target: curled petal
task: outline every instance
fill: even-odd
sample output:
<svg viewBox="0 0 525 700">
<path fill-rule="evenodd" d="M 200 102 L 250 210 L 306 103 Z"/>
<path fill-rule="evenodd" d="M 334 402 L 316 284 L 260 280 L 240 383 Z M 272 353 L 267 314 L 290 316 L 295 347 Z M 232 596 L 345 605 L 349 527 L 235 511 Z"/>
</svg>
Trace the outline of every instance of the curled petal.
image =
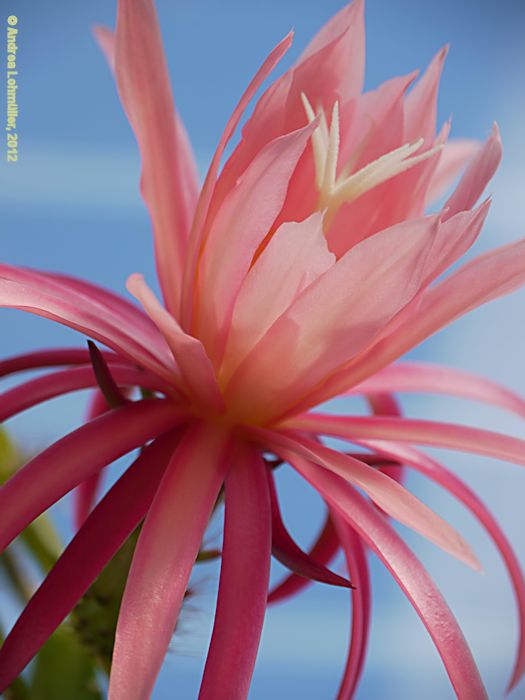
<svg viewBox="0 0 525 700">
<path fill-rule="evenodd" d="M 60 366 L 85 364 L 89 364 L 90 358 L 88 350 L 73 348 L 62 348 L 58 349 L 41 350 L 11 357 L 0 361 L 0 378 L 7 376 L 11 374 L 29 370 Z M 130 365 L 129 360 L 111 352 L 102 351 L 102 353 L 108 363 L 116 363 Z"/>
</svg>

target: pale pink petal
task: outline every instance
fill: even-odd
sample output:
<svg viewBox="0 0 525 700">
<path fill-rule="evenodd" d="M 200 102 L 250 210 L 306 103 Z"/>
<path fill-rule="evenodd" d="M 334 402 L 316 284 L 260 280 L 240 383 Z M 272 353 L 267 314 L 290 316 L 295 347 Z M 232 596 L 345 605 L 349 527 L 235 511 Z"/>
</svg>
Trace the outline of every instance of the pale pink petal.
<svg viewBox="0 0 525 700">
<path fill-rule="evenodd" d="M 387 327 L 377 343 L 331 377 L 310 396 L 294 407 L 295 411 L 318 404 L 347 390 L 375 373 L 436 332 L 456 319 L 483 304 L 511 292 L 525 284 L 525 238 L 479 256 L 422 294 L 395 319 L 392 330 Z"/>
<path fill-rule="evenodd" d="M 0 264 L 0 306 L 21 309 L 61 323 L 105 344 L 116 352 L 125 356 L 169 380 L 173 381 L 176 376 L 176 368 L 168 346 L 160 333 L 154 330 L 146 332 L 138 325 L 116 310 L 108 306 L 99 299 L 84 294 L 72 287 L 35 272 Z"/>
<path fill-rule="evenodd" d="M 350 417 L 316 413 L 311 413 L 289 420 L 286 425 L 287 429 L 312 432 L 318 434 L 334 436 L 350 440 L 372 439 L 379 440 L 393 440 L 469 452 L 525 465 L 525 440 L 486 430 L 448 423 L 404 418 L 375 416 L 371 417 L 354 416 Z"/>
<path fill-rule="evenodd" d="M 272 554 L 279 562 L 304 578 L 310 579 L 326 584 L 350 588 L 352 587 L 352 583 L 346 579 L 332 572 L 328 568 L 314 560 L 299 547 L 288 532 L 281 516 L 277 493 L 272 474 L 268 469 L 268 480 L 270 491 L 272 518 Z"/>
<path fill-rule="evenodd" d="M 226 389 L 227 402 L 247 420 L 254 417 L 259 421 L 278 417 L 290 404 L 369 344 L 389 320 L 417 294 L 437 223 L 436 218 L 430 217 L 400 224 L 363 241 L 353 248 L 322 276 L 307 288 L 277 320 L 242 363 Z M 259 397 L 256 403 L 250 399 L 255 393 Z"/>
<path fill-rule="evenodd" d="M 150 400 L 132 403 L 112 411 L 80 427 L 55 443 L 31 460 L 11 477 L 0 489 L 0 552 L 4 549 L 30 522 L 77 485 L 119 457 L 143 445 L 149 440 L 175 426 L 181 419 L 173 403 L 162 400 Z"/>
<path fill-rule="evenodd" d="M 301 223 L 292 222 L 281 225 L 244 279 L 235 304 L 224 361 L 221 370 L 221 382 L 226 383 L 235 369 L 256 343 L 302 291 L 333 265 L 336 256 L 329 252 L 323 232 L 323 214 L 315 213 Z"/>
<path fill-rule="evenodd" d="M 386 457 L 398 460 L 414 468 L 435 482 L 439 484 L 458 499 L 468 508 L 484 527 L 495 544 L 504 562 L 511 580 L 518 606 L 520 629 L 518 649 L 512 677 L 508 688 L 509 692 L 518 682 L 525 672 L 525 577 L 515 553 L 510 543 L 490 512 L 471 489 L 454 474 L 427 455 L 409 446 L 391 442 L 380 441 L 363 441 L 362 444 L 382 454 Z"/>
<path fill-rule="evenodd" d="M 351 593 L 352 597 L 352 616 L 351 635 L 347 660 L 343 676 L 336 700 L 347 700 L 353 697 L 363 671 L 365 661 L 368 642 L 370 622 L 371 592 L 366 551 L 360 538 L 351 526 L 333 510 L 332 516 L 336 525 L 340 541 L 344 552 L 349 575 L 355 586 Z"/>
<path fill-rule="evenodd" d="M 213 222 L 202 257 L 199 272 L 199 306 L 196 320 L 197 336 L 202 339 L 215 364 L 219 363 L 223 354 L 234 303 L 243 280 L 249 270 L 256 252 L 267 236 L 284 202 L 290 177 L 310 137 L 315 124 L 310 124 L 303 128 L 270 142 L 254 159 L 224 201 Z"/>
<path fill-rule="evenodd" d="M 467 544 L 454 528 L 420 501 L 415 496 L 394 480 L 377 470 L 354 458 L 331 449 L 312 441 L 296 436 L 291 437 L 282 433 L 263 431 L 256 431 L 264 437 L 267 445 L 281 457 L 290 463 L 302 473 L 295 457 L 299 456 L 336 474 L 361 489 L 387 514 L 424 536 L 441 548 L 475 569 L 480 568 L 475 556 Z M 310 431 L 307 426 L 301 430 Z"/>
<path fill-rule="evenodd" d="M 270 499 L 266 474 L 266 466 L 259 454 L 247 446 L 238 446 L 233 457 L 231 469 L 225 481 L 225 519 L 220 580 L 214 626 L 198 700 L 245 700 L 248 695 L 266 609 L 270 568 L 271 534 L 271 520 Z"/>
<path fill-rule="evenodd" d="M 426 194 L 426 204 L 431 204 L 440 198 L 452 184 L 456 178 L 471 159 L 479 152 L 481 144 L 477 141 L 466 139 L 453 139 L 446 143 L 441 151 L 438 164 L 432 176 L 430 184 Z"/>
<path fill-rule="evenodd" d="M 434 58 L 425 73 L 410 92 L 405 103 L 404 143 L 416 142 L 419 138 L 424 138 L 426 146 L 433 144 L 436 134 L 436 121 L 437 99 L 439 84 L 444 62 L 448 51 L 448 47 L 443 47 Z"/>
<path fill-rule="evenodd" d="M 191 327 L 193 308 L 193 295 L 197 263 L 202 247 L 207 235 L 206 222 L 210 212 L 210 207 L 213 202 L 211 219 L 213 220 L 213 214 L 220 205 L 229 187 L 224 191 L 216 191 L 217 179 L 221 160 L 226 146 L 232 137 L 247 106 L 263 82 L 289 48 L 292 42 L 292 33 L 289 33 L 272 51 L 259 69 L 240 99 L 227 123 L 211 162 L 198 201 L 189 239 L 187 258 L 184 273 L 183 286 L 182 325 L 186 330 Z"/>
<path fill-rule="evenodd" d="M 484 145 L 472 159 L 456 188 L 444 206 L 447 219 L 458 212 L 472 208 L 476 203 L 494 174 L 500 162 L 502 154 L 502 147 L 498 126 L 494 124 L 491 135 Z"/>
<path fill-rule="evenodd" d="M 0 693 L 16 678 L 46 640 L 76 604 L 92 582 L 142 520 L 152 500 L 174 446 L 174 436 L 170 434 L 148 446 L 102 500 L 66 548 L 57 562 L 27 605 L 0 649 Z"/>
<path fill-rule="evenodd" d="M 153 0 L 119 0 L 118 4 L 116 32 L 112 49 L 108 30 L 99 35 L 102 47 L 114 69 L 120 97 L 138 142 L 142 157 L 142 192 L 153 222 L 158 275 L 166 305 L 173 314 L 179 314 L 180 294 L 180 281 L 183 271 L 188 236 L 198 196 L 198 182 L 196 168 L 185 130 L 174 108 L 166 63 L 162 47 L 162 42 Z"/>
<path fill-rule="evenodd" d="M 162 479 L 141 531 L 128 577 L 118 619 L 109 689 L 108 700 L 148 700 L 173 633 L 190 574 L 201 544 L 202 538 L 227 470 L 228 437 L 221 430 L 196 423 L 183 437 Z"/>
<path fill-rule="evenodd" d="M 431 578 L 415 556 L 381 514 L 368 503 L 351 487 L 335 475 L 325 470 L 319 470 L 305 460 L 299 458 L 301 473 L 323 496 L 334 509 L 353 527 L 364 542 L 379 556 L 415 609 L 429 633 L 441 657 L 459 700 L 487 700 L 487 695 L 471 653 L 457 622 Z"/>
<path fill-rule="evenodd" d="M 164 336 L 171 350 L 181 373 L 183 381 L 191 397 L 203 406 L 211 408 L 219 412 L 224 411 L 224 405 L 212 365 L 200 340 L 185 333 L 176 320 L 159 302 L 140 274 L 133 274 L 128 278 L 127 285 L 128 290 L 138 299 Z"/>
<path fill-rule="evenodd" d="M 32 379 L 18 386 L 12 388 L 0 394 L 0 423 L 36 405 L 68 393 L 97 386 L 95 375 L 91 366 L 70 368 Z M 130 367 L 114 365 L 111 369 L 112 375 L 120 386 L 141 386 L 148 389 L 162 391 L 163 383 L 153 376 Z"/>
<path fill-rule="evenodd" d="M 339 540 L 334 526 L 328 512 L 318 537 L 308 552 L 309 559 L 324 567 L 328 566 L 336 554 L 339 549 Z M 312 580 L 294 573 L 292 573 L 284 578 L 282 582 L 274 587 L 270 592 L 268 596 L 268 604 L 270 604 L 284 600 L 298 593 L 306 587 Z"/>
<path fill-rule="evenodd" d="M 403 362 L 388 366 L 349 391 L 348 394 L 374 394 L 388 392 L 425 392 L 443 394 L 475 400 L 495 405 L 525 418 L 525 401 L 522 397 L 510 390 L 494 382 L 461 370 L 428 363 L 414 362 Z"/>
</svg>

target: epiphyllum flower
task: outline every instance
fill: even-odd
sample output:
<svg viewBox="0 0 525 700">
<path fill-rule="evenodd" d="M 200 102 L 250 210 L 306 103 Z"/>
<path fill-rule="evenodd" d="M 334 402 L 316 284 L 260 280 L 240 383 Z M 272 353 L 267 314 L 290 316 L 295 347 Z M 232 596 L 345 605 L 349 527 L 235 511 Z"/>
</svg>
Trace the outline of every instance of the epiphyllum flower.
<svg viewBox="0 0 525 700">
<path fill-rule="evenodd" d="M 32 405 L 71 391 L 100 385 L 110 406 L 91 410 L 96 416 L 30 461 L 0 491 L 0 528 L 2 549 L 39 514 L 72 489 L 82 484 L 78 532 L 19 619 L 0 652 L 0 688 L 12 681 L 138 524 L 144 521 L 123 598 L 116 636 L 109 694 L 111 700 L 147 699 L 165 655 L 207 522 L 223 488 L 225 504 L 224 544 L 215 623 L 199 698 L 233 700 L 247 697 L 266 605 L 271 551 L 303 577 L 349 587 L 350 583 L 325 567 L 339 545 L 346 555 L 354 607 L 350 649 L 339 698 L 349 698 L 355 690 L 365 657 L 370 607 L 366 551 L 372 549 L 389 569 L 425 624 L 441 656 L 458 697 L 478 700 L 486 695 L 472 656 L 453 616 L 425 570 L 389 523 L 389 515 L 476 568 L 475 557 L 455 530 L 402 486 L 402 465 L 408 465 L 445 487 L 477 516 L 499 548 L 515 587 L 522 629 L 511 685 L 516 685 L 525 670 L 525 586 L 520 567 L 507 540 L 482 503 L 455 475 L 411 445 L 419 444 L 464 450 L 525 464 L 525 441 L 489 431 L 401 417 L 391 392 L 429 390 L 476 398 L 525 415 L 525 401 L 492 384 L 456 371 L 411 363 L 390 364 L 413 346 L 474 307 L 509 292 L 525 282 L 525 241 L 518 242 L 480 257 L 437 280 L 476 240 L 490 203 L 476 204 L 501 157 L 497 128 L 483 146 L 447 141 L 448 124 L 436 135 L 436 93 L 445 52 L 441 51 L 412 89 L 413 75 L 394 79 L 362 95 L 364 48 L 362 1 L 356 0 L 322 29 L 296 64 L 265 92 L 243 129 L 239 145 L 219 173 L 220 160 L 247 104 L 292 42 L 289 35 L 273 50 L 242 97 L 226 127 L 199 194 L 190 147 L 172 103 L 154 8 L 149 0 L 119 0 L 116 36 L 101 28 L 97 35 L 114 71 L 120 96 L 137 138 L 143 159 L 142 190 L 152 218 L 162 305 L 138 273 L 129 277 L 127 288 L 143 307 L 76 278 L 1 265 L 0 303 L 62 322 L 110 348 L 104 354 L 67 349 L 46 351 L 5 361 L 0 367 L 3 375 L 33 367 L 70 366 L 6 392 L 0 404 L 2 421 Z M 280 461 L 290 464 L 318 491 L 328 506 L 326 524 L 310 556 L 295 545 L 281 519 L 271 468 Z M 140 455 L 88 516 L 99 472 L 115 459 L 142 446 Z M 322 401 L 351 392 L 368 398 L 374 416 L 327 415 L 311 410 Z M 425 215 L 425 207 L 468 164 L 460 182 L 439 214 Z M 347 454 L 324 446 L 323 436 L 342 437 L 354 446 Z M 301 587 L 295 574 L 269 595 L 274 601 Z M 151 398 L 130 400 L 134 386 L 147 391 Z"/>
</svg>

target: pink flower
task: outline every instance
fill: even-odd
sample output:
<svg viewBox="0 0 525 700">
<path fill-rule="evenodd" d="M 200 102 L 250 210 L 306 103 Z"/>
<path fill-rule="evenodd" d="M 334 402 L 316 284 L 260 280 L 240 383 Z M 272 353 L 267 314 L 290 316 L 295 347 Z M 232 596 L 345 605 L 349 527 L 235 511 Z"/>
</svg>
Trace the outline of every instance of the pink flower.
<svg viewBox="0 0 525 700">
<path fill-rule="evenodd" d="M 352 697 L 365 661 L 370 602 L 366 549 L 376 552 L 401 587 L 431 634 L 459 698 L 477 700 L 486 696 L 476 665 L 455 619 L 428 574 L 387 520 L 390 515 L 473 567 L 478 561 L 458 533 L 402 486 L 405 464 L 445 487 L 474 513 L 499 547 L 516 591 L 522 633 L 510 685 L 514 687 L 525 671 L 525 582 L 513 550 L 487 509 L 458 477 L 411 445 L 418 444 L 457 449 L 525 464 L 525 441 L 484 430 L 402 417 L 392 394 L 399 391 L 434 391 L 476 398 L 525 415 L 525 400 L 482 379 L 436 366 L 394 362 L 413 346 L 470 310 L 525 283 L 525 241 L 520 241 L 475 259 L 442 279 L 437 279 L 474 244 L 490 205 L 477 202 L 500 161 L 501 149 L 497 127 L 484 145 L 447 141 L 449 124 L 436 134 L 436 95 L 445 52 L 441 51 L 413 88 L 414 74 L 390 81 L 362 95 L 364 59 L 363 2 L 355 0 L 321 30 L 295 65 L 266 90 L 243 129 L 240 142 L 220 172 L 220 161 L 246 106 L 292 42 L 289 35 L 270 54 L 237 105 L 221 139 L 200 193 L 190 147 L 172 99 L 152 0 L 119 0 L 116 34 L 100 28 L 97 35 L 115 73 L 118 90 L 143 156 L 142 192 L 151 215 L 162 304 L 138 273 L 130 276 L 127 287 L 143 309 L 109 291 L 71 277 L 0 265 L 0 303 L 61 322 L 109 348 L 104 354 L 68 349 L 42 351 L 1 362 L 2 375 L 36 367 L 67 366 L 3 393 L 0 420 L 63 393 L 100 385 L 112 407 L 93 406 L 90 420 L 30 461 L 0 491 L 1 548 L 60 497 L 80 485 L 78 532 L 22 614 L 0 651 L 0 688 L 8 687 L 139 523 L 144 521 L 121 606 L 109 690 L 110 700 L 148 699 L 169 643 L 206 525 L 223 488 L 225 504 L 224 543 L 215 623 L 200 692 L 201 700 L 233 700 L 247 697 L 266 607 L 271 552 L 297 573 L 269 594 L 272 602 L 299 589 L 308 578 L 348 587 L 350 582 L 326 568 L 338 547 L 344 549 L 352 588 L 352 640 L 338 698 Z M 299 550 L 282 523 L 271 467 L 282 461 L 294 468 L 320 493 L 327 505 L 327 522 L 311 554 Z M 107 464 L 143 445 L 143 452 L 90 512 L 100 472 Z M 367 397 L 373 416 L 329 415 L 311 410 L 328 399 L 350 393 Z M 424 211 L 466 165 L 463 177 L 441 211 L 427 216 Z M 342 437 L 354 446 L 348 454 L 324 446 L 323 436 Z M 150 390 L 154 398 L 130 400 L 132 387 Z"/>
</svg>

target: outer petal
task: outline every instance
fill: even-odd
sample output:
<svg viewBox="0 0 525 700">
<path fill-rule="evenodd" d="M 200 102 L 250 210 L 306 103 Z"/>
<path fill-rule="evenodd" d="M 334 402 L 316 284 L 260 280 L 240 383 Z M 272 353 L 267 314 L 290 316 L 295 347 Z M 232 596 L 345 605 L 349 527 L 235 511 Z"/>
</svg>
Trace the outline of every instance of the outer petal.
<svg viewBox="0 0 525 700">
<path fill-rule="evenodd" d="M 517 656 L 508 691 L 516 685 L 525 672 L 525 578 L 519 562 L 510 543 L 490 512 L 471 489 L 454 474 L 425 454 L 409 446 L 390 442 L 363 441 L 364 445 L 381 453 L 386 457 L 401 460 L 405 464 L 414 468 L 435 482 L 439 484 L 464 504 L 479 521 L 491 537 L 504 561 L 511 580 L 518 605 L 520 628 L 520 635 Z"/>
<path fill-rule="evenodd" d="M 168 342 L 174 358 L 178 365 L 184 382 L 189 392 L 190 397 L 206 407 L 211 408 L 219 412 L 224 411 L 224 405 L 211 363 L 201 342 L 197 339 L 185 333 L 174 318 L 160 303 L 139 274 L 129 276 L 127 283 L 128 290 L 140 301 Z"/>
<path fill-rule="evenodd" d="M 184 436 L 165 473 L 146 518 L 137 544 L 121 606 L 117 627 L 108 700 L 148 700 L 157 675 L 171 639 L 193 565 L 200 547 L 202 537 L 226 473 L 226 452 L 228 437 L 223 433 L 198 423 Z"/>
<path fill-rule="evenodd" d="M 470 160 L 480 151 L 480 144 L 476 141 L 465 139 L 454 139 L 447 142 L 444 146 L 441 152 L 438 164 L 432 177 L 426 195 L 426 204 L 429 205 L 441 197 Z"/>
<path fill-rule="evenodd" d="M 360 439 L 391 440 L 407 442 L 470 452 L 525 465 L 525 441 L 496 432 L 442 422 L 419 420 L 403 418 L 375 416 L 371 417 L 347 417 L 313 413 L 304 415 L 288 421 L 286 428 L 360 441 Z"/>
<path fill-rule="evenodd" d="M 47 577 L 28 603 L 0 650 L 0 693 L 16 678 L 40 647 L 67 615 L 96 577 L 142 520 L 152 500 L 174 446 L 174 436 L 170 434 L 147 447 L 134 463 L 105 496 L 67 547 Z"/>
<path fill-rule="evenodd" d="M 0 265 L 0 306 L 22 309 L 59 322 L 83 333 L 103 343 L 117 352 L 150 369 L 161 376 L 173 380 L 176 370 L 167 345 L 160 333 L 150 330 L 146 332 L 137 324 L 131 321 L 123 314 L 94 297 L 80 292 L 74 286 L 54 280 L 48 276 L 32 271 Z"/>
<path fill-rule="evenodd" d="M 353 697 L 360 679 L 363 670 L 368 642 L 370 619 L 371 593 L 366 550 L 360 538 L 344 519 L 334 510 L 332 516 L 336 525 L 345 556 L 349 575 L 356 587 L 352 592 L 352 616 L 351 637 L 347 661 L 337 700 L 348 700 Z"/>
<path fill-rule="evenodd" d="M 254 450 L 244 446 L 239 446 L 225 484 L 225 520 L 220 581 L 214 627 L 199 696 L 199 700 L 243 700 L 247 699 L 261 634 L 266 608 L 270 567 L 271 531 L 270 502 L 265 462 Z"/>
<path fill-rule="evenodd" d="M 325 470 L 317 471 L 312 464 L 300 459 L 301 472 L 316 489 L 320 491 L 333 508 L 349 523 L 384 563 L 415 609 L 429 633 L 441 657 L 459 700 L 485 700 L 487 695 L 469 648 L 455 619 L 436 586 L 418 560 L 380 513 L 369 504 L 352 488 L 341 479 Z"/>
<path fill-rule="evenodd" d="M 436 131 L 436 118 L 438 89 L 444 62 L 448 51 L 448 47 L 443 47 L 434 58 L 424 75 L 416 84 L 406 99 L 405 107 L 404 143 L 416 142 L 419 138 L 424 138 L 426 146 L 434 142 Z"/>
<path fill-rule="evenodd" d="M 263 432 L 273 450 L 300 471 L 304 458 L 341 477 L 361 489 L 386 513 L 426 537 L 444 550 L 476 569 L 480 568 L 475 556 L 461 536 L 447 523 L 394 480 L 360 461 L 312 441 L 297 437 L 291 438 L 280 433 Z M 302 458 L 298 463 L 297 456 Z"/>
<path fill-rule="evenodd" d="M 323 232 L 323 215 L 317 212 L 301 223 L 292 222 L 281 225 L 244 279 L 234 309 L 225 358 L 221 372 L 221 381 L 225 383 L 236 368 L 256 343 L 266 332 L 277 318 L 284 312 L 301 292 L 332 266 L 335 261 L 335 256 L 329 252 Z"/>
<path fill-rule="evenodd" d="M 111 462 L 171 428 L 181 420 L 173 403 L 161 400 L 149 400 L 129 404 L 113 411 L 77 429 L 48 448 L 30 461 L 0 488 L 0 552 L 4 549 L 28 524 L 74 487 Z"/>
<path fill-rule="evenodd" d="M 58 349 L 41 350 L 11 357 L 0 361 L 0 378 L 15 373 L 35 369 L 68 365 L 90 364 L 90 355 L 88 350 L 75 348 L 62 348 Z M 103 351 L 102 354 L 106 362 L 111 364 L 115 362 L 121 364 L 130 365 L 129 360 L 112 352 Z"/>
<path fill-rule="evenodd" d="M 255 158 L 224 201 L 213 222 L 203 254 L 199 272 L 199 311 L 197 319 L 197 336 L 201 338 L 216 364 L 220 361 L 223 352 L 234 303 L 243 280 L 251 266 L 254 256 L 270 230 L 284 202 L 290 178 L 300 156 L 304 150 L 315 125 L 311 124 L 299 130 L 270 142 Z"/>
<path fill-rule="evenodd" d="M 445 367 L 428 363 L 412 362 L 404 362 L 388 366 L 349 391 L 348 394 L 374 394 L 388 392 L 427 392 L 462 397 L 495 405 L 519 415 L 525 418 L 525 401 L 522 397 L 508 389 L 496 383 L 458 369 Z"/>
<path fill-rule="evenodd" d="M 275 419 L 291 403 L 369 344 L 377 334 L 418 292 L 437 221 L 430 217 L 393 227 L 365 240 L 353 248 L 328 271 L 302 293 L 283 315 L 277 320 L 240 366 L 226 389 L 227 400 L 247 420 L 257 410 L 257 421 Z M 259 396 L 256 404 L 249 398 L 264 385 L 264 396 Z"/>
<path fill-rule="evenodd" d="M 328 512 L 326 518 L 318 537 L 312 547 L 308 552 L 308 558 L 325 568 L 331 561 L 339 549 L 339 541 L 336 530 Z M 310 583 L 311 579 L 293 573 L 288 576 L 271 590 L 268 596 L 268 604 L 278 602 L 298 593 Z"/>
<path fill-rule="evenodd" d="M 124 108 L 137 138 L 143 161 L 142 189 L 153 223 L 158 274 L 166 304 L 172 313 L 179 314 L 180 280 L 183 270 L 187 240 L 198 195 L 197 172 L 185 130 L 174 108 L 158 22 L 152 0 L 119 0 L 118 5 L 115 45 L 111 47 L 110 35 L 106 29 L 100 36 L 100 41 L 110 63 L 114 63 L 117 85 Z"/>
</svg>

